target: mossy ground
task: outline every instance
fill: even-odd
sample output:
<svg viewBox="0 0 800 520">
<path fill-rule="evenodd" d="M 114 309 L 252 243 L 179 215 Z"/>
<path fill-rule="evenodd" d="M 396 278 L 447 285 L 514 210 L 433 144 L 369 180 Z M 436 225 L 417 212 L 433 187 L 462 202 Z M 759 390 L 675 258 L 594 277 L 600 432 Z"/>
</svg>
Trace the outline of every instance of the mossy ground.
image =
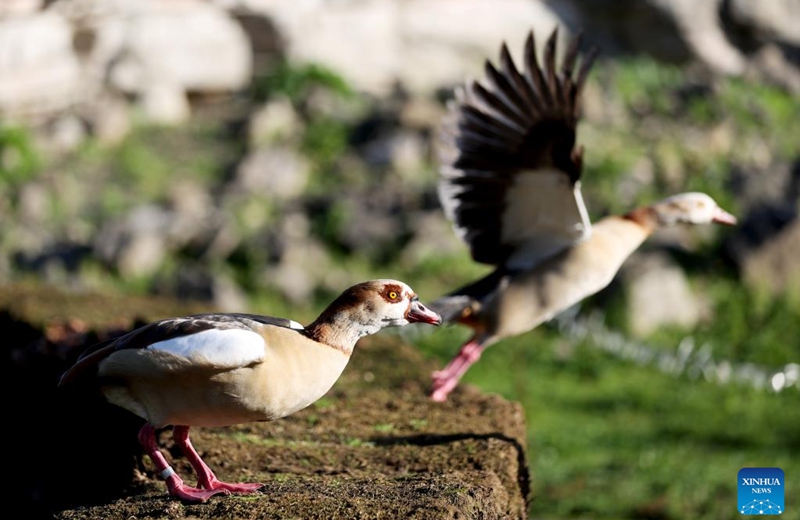
<svg viewBox="0 0 800 520">
<path fill-rule="evenodd" d="M 56 390 L 57 376 L 85 345 L 105 336 L 100 325 L 106 319 L 119 332 L 138 319 L 181 307 L 164 301 L 89 295 L 68 297 L 48 288 L 9 287 L 0 302 L 6 327 L 30 333 L 17 336 L 23 341 L 10 343 L 8 380 L 21 396 L 10 406 L 9 419 L 29 431 L 21 436 L 11 457 L 12 466 L 28 468 L 18 483 L 20 496 L 29 498 L 28 510 L 63 520 L 110 518 L 302 518 L 306 519 L 409 518 L 525 518 L 529 486 L 523 413 L 519 405 L 469 387 L 445 404 L 432 403 L 425 394 L 433 365 L 414 348 L 395 336 L 382 335 L 361 341 L 342 378 L 327 395 L 312 406 L 285 419 L 220 428 L 193 428 L 192 442 L 221 480 L 263 482 L 264 490 L 254 495 L 215 497 L 205 504 L 189 505 L 167 498 L 165 484 L 156 478 L 151 461 L 142 455 L 135 438 L 142 421 L 82 389 Z M 161 432 L 161 441 L 177 472 L 192 483 L 192 469 L 174 448 L 169 431 Z M 91 317 L 91 324 L 76 327 L 73 315 Z"/>
</svg>

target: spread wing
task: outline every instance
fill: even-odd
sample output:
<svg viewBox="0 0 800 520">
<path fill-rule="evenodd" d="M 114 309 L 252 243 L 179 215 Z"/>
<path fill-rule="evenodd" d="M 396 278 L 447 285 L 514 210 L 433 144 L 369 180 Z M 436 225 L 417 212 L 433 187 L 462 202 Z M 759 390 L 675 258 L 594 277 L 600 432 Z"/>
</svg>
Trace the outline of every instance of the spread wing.
<svg viewBox="0 0 800 520">
<path fill-rule="evenodd" d="M 555 68 L 557 28 L 545 44 L 542 68 L 537 61 L 533 32 L 529 34 L 525 46 L 523 72 L 517 69 L 505 44 L 501 48 L 499 69 L 486 60 L 484 83 L 474 81 L 457 91 L 441 133 L 441 177 L 439 185 L 439 197 L 446 215 L 452 222 L 457 233 L 469 245 L 472 256 L 478 262 L 512 268 L 529 267 L 590 236 L 591 226 L 580 191 L 582 148 L 575 148 L 576 125 L 579 119 L 581 91 L 595 55 L 593 51 L 583 59 L 578 74 L 573 74 L 578 60 L 579 36 L 572 40 L 559 71 Z"/>
<path fill-rule="evenodd" d="M 289 319 L 238 313 L 223 314 L 202 314 L 161 320 L 145 325 L 119 337 L 97 344 L 84 352 L 73 366 L 62 375 L 59 385 L 64 386 L 90 373 L 94 373 L 101 361 L 118 351 L 128 349 L 151 349 L 167 351 L 190 360 L 194 367 L 234 368 L 262 361 L 264 353 L 263 337 L 258 333 L 258 328 L 263 325 L 302 330 L 301 325 Z"/>
</svg>

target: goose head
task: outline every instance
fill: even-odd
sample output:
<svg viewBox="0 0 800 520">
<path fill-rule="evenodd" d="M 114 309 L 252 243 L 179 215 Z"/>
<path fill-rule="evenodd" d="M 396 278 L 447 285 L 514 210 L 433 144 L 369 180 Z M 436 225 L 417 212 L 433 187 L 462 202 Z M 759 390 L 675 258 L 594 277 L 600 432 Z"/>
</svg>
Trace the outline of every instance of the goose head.
<svg viewBox="0 0 800 520">
<path fill-rule="evenodd" d="M 347 289 L 326 308 L 315 321 L 306 328 L 309 334 L 317 340 L 351 349 L 357 339 L 377 332 L 386 327 L 398 327 L 418 322 L 439 325 L 443 321 L 440 316 L 423 305 L 414 291 L 406 284 L 398 280 L 386 279 L 377 279 L 357 284 Z"/>
<path fill-rule="evenodd" d="M 682 223 L 699 225 L 715 223 L 726 225 L 735 225 L 737 221 L 736 217 L 724 210 L 707 194 L 698 192 L 688 192 L 669 197 L 651 206 L 653 215 L 660 226 L 667 226 Z"/>
<path fill-rule="evenodd" d="M 380 323 L 381 327 L 397 327 L 419 322 L 439 325 L 442 320 L 440 316 L 423 305 L 414 291 L 406 284 L 397 280 L 385 279 L 379 279 L 366 282 L 355 286 L 350 289 L 357 294 L 360 293 L 360 300 L 353 312 L 367 321 L 371 320 L 376 323 Z"/>
</svg>

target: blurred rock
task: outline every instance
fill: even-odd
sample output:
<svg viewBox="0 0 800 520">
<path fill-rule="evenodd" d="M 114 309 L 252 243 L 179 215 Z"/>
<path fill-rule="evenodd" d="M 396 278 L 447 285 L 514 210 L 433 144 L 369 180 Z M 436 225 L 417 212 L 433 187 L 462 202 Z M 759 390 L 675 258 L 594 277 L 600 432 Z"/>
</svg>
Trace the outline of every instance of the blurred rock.
<svg viewBox="0 0 800 520">
<path fill-rule="evenodd" d="M 539 36 L 537 44 L 541 47 L 545 38 L 560 21 L 546 2 L 522 0 L 463 0 L 457 3 L 425 0 L 399 1 L 400 37 L 402 48 L 399 79 L 412 92 L 431 92 L 446 85 L 462 84 L 466 77 L 478 77 L 482 72 L 483 62 L 487 57 L 497 62 L 499 45 L 504 41 L 508 44 L 511 53 L 519 64 L 524 40 L 532 29 Z M 560 37 L 562 45 L 569 36 L 567 28 L 563 26 Z M 419 12 L 425 12 L 426 16 L 419 16 Z"/>
<path fill-rule="evenodd" d="M 427 144 L 417 132 L 402 130 L 396 130 L 379 137 L 366 144 L 363 148 L 362 155 L 365 161 L 373 166 L 388 165 L 406 181 L 410 181 L 414 184 L 419 184 L 419 177 L 423 172 L 425 160 L 428 154 Z"/>
<path fill-rule="evenodd" d="M 410 216 L 409 227 L 413 234 L 411 240 L 402 248 L 401 261 L 404 265 L 411 266 L 419 265 L 424 261 L 431 258 L 440 258 L 444 256 L 459 254 L 465 257 L 469 255 L 468 249 L 453 230 L 450 222 L 446 220 L 442 211 L 416 212 Z"/>
<path fill-rule="evenodd" d="M 770 237 L 756 250 L 744 257 L 742 268 L 744 281 L 752 287 L 758 289 L 766 289 L 774 294 L 783 294 L 790 295 L 795 299 L 800 298 L 800 219 L 795 218 L 791 223 L 785 226 L 777 233 Z"/>
<path fill-rule="evenodd" d="M 660 143 L 654 151 L 655 160 L 657 168 L 660 174 L 661 180 L 667 186 L 667 190 L 673 192 L 685 185 L 686 174 L 686 170 L 684 165 L 683 150 L 674 143 L 665 140 Z M 699 137 L 699 131 L 695 131 L 693 137 L 681 135 L 684 143 L 691 143 Z"/>
<path fill-rule="evenodd" d="M 252 65 L 250 46 L 243 30 L 227 13 L 209 4 L 196 0 L 152 1 L 130 7 L 120 14 L 124 17 L 124 24 L 109 27 L 109 31 L 121 31 L 119 46 L 109 63 L 111 84 L 126 93 L 140 94 L 145 92 L 153 82 L 171 85 L 186 92 L 217 92 L 232 91 L 244 88 L 250 82 Z M 106 35 L 105 40 L 115 39 L 113 35 Z"/>
<path fill-rule="evenodd" d="M 61 153 L 73 151 L 84 142 L 88 134 L 87 125 L 82 119 L 75 115 L 71 114 L 66 114 L 56 119 L 50 126 L 48 138 L 48 145 L 55 151 Z"/>
<path fill-rule="evenodd" d="M 338 268 L 334 266 L 326 247 L 310 235 L 311 225 L 306 214 L 296 211 L 291 211 L 283 215 L 277 227 L 276 232 L 280 257 L 277 263 L 263 269 L 260 282 L 264 287 L 277 287 L 284 297 L 294 304 L 307 304 L 317 289 L 325 283 L 325 279 Z"/>
<path fill-rule="evenodd" d="M 765 2 L 754 2 L 750 0 L 727 0 L 726 5 L 728 13 L 738 23 L 749 28 L 760 35 L 763 40 L 776 40 L 800 47 L 800 3 L 795 0 L 772 0 Z"/>
<path fill-rule="evenodd" d="M 800 94 L 800 68 L 791 63 L 778 46 L 772 44 L 768 44 L 761 47 L 758 52 L 754 53 L 751 63 L 750 71 L 751 75 L 762 77 L 769 82 L 778 85 L 795 94 Z"/>
<path fill-rule="evenodd" d="M 160 277 L 155 280 L 153 286 L 153 293 L 185 301 L 206 302 L 217 311 L 224 312 L 246 312 L 249 307 L 246 295 L 230 276 L 215 270 L 199 265 L 188 264 L 180 266 L 175 272 L 166 277 Z"/>
<path fill-rule="evenodd" d="M 262 283 L 266 286 L 277 287 L 283 296 L 296 305 L 306 304 L 310 301 L 320 281 L 320 275 L 332 267 L 326 248 L 315 241 L 306 239 L 302 241 L 292 241 L 287 245 L 279 264 L 265 268 Z"/>
<path fill-rule="evenodd" d="M 240 234 L 231 221 L 231 216 L 218 207 L 211 193 L 201 183 L 183 180 L 169 188 L 169 207 L 172 215 L 169 232 L 172 237 L 181 237 L 175 241 L 176 247 L 182 247 L 196 259 L 211 261 L 226 258 L 239 244 L 241 240 Z"/>
<path fill-rule="evenodd" d="M 227 2 L 213 2 L 228 10 L 235 18 L 247 35 L 253 56 L 254 71 L 264 70 L 279 60 L 284 59 L 284 53 L 285 43 L 281 34 L 271 19 L 261 16 L 245 7 L 238 7 L 234 5 L 225 5 Z"/>
<path fill-rule="evenodd" d="M 428 97 L 420 96 L 416 96 L 407 100 L 403 105 L 399 114 L 400 123 L 405 127 L 418 130 L 433 131 L 437 131 L 445 114 L 445 108 L 439 103 Z"/>
<path fill-rule="evenodd" d="M 20 224 L 27 226 L 44 226 L 46 219 L 50 212 L 53 203 L 50 192 L 41 182 L 31 182 L 20 187 L 17 199 L 17 207 L 16 216 Z"/>
<path fill-rule="evenodd" d="M 798 230 L 800 218 L 800 158 L 793 165 L 785 164 L 762 169 L 758 168 L 736 169 L 733 175 L 733 189 L 746 213 L 742 217 L 735 233 L 728 237 L 724 245 L 725 250 L 742 272 L 742 276 L 749 285 L 777 293 L 786 292 L 800 295 L 798 280 L 800 273 Z"/>
<path fill-rule="evenodd" d="M 341 225 L 336 231 L 336 238 L 348 250 L 357 251 L 374 258 L 381 256 L 406 233 L 403 225 L 401 212 L 410 210 L 403 208 L 398 194 L 389 189 L 377 189 L 348 192 L 336 201 L 343 220 Z"/>
<path fill-rule="evenodd" d="M 191 109 L 185 92 L 181 87 L 162 80 L 156 80 L 140 91 L 139 104 L 146 119 L 150 123 L 165 125 L 176 125 L 186 122 L 191 114 Z"/>
<path fill-rule="evenodd" d="M 123 236 L 119 236 L 112 249 L 108 258 L 113 264 L 115 269 L 124 279 L 140 277 L 152 274 L 160 267 L 167 255 L 167 251 L 164 236 L 154 230 L 136 230 Z M 112 247 L 110 243 L 108 246 L 101 246 L 101 248 Z M 105 256 L 101 250 L 101 256 Z"/>
<path fill-rule="evenodd" d="M 465 76 L 478 74 L 485 56 L 495 56 L 501 40 L 508 39 L 512 49 L 518 49 L 531 28 L 542 34 L 550 31 L 558 21 L 545 3 L 525 0 L 461 0 L 457 3 L 426 0 L 348 0 L 333 2 L 319 2 L 312 0 L 285 2 L 258 0 L 231 2 L 223 0 L 217 3 L 270 17 L 284 38 L 287 58 L 294 61 L 320 63 L 338 72 L 357 90 L 381 95 L 389 93 L 398 82 L 411 91 L 431 93 L 442 86 L 462 82 Z M 341 38 L 344 30 L 348 38 Z"/>
<path fill-rule="evenodd" d="M 70 107 L 82 97 L 80 66 L 72 46 L 72 29 L 65 19 L 54 12 L 45 11 L 38 13 L 4 18 L 0 19 L 0 117 L 11 118 L 34 119 Z"/>
<path fill-rule="evenodd" d="M 669 0 L 552 0 L 547 3 L 569 27 L 579 27 L 585 30 L 588 42 L 601 48 L 604 55 L 646 53 L 662 60 L 673 62 L 686 61 L 692 57 L 691 49 L 674 17 L 676 11 L 669 6 Z M 702 0 L 698 2 L 703 13 L 702 20 L 707 22 L 708 4 L 719 0 Z"/>
<path fill-rule="evenodd" d="M 308 182 L 310 174 L 310 165 L 306 159 L 293 149 L 286 147 L 272 147 L 253 151 L 247 154 L 237 168 L 235 178 L 230 189 L 234 192 L 246 193 L 251 192 L 281 199 L 289 199 L 299 196 L 305 188 Z"/>
<path fill-rule="evenodd" d="M 161 265 L 169 250 L 167 242 L 168 232 L 173 215 L 168 210 L 155 206 L 150 205 L 137 208 L 120 221 L 109 223 L 101 229 L 94 241 L 95 255 L 113 267 L 124 277 L 137 277 L 154 273 Z"/>
<path fill-rule="evenodd" d="M 649 54 L 659 60 L 685 64 L 691 61 L 699 61 L 716 73 L 731 75 L 758 74 L 773 83 L 797 92 L 797 77 L 800 73 L 796 56 L 800 42 L 800 4 L 795 0 L 776 0 L 768 2 L 753 2 L 749 0 L 547 0 L 548 4 L 568 27 L 585 29 L 588 40 L 602 49 L 603 55 L 626 54 Z M 796 58 L 788 59 L 793 52 Z"/>
<path fill-rule="evenodd" d="M 761 206 L 784 207 L 783 212 L 795 211 L 800 197 L 800 157 L 792 164 L 786 162 L 771 164 L 765 167 L 760 167 L 749 165 L 741 165 L 734 167 L 731 176 L 731 190 L 735 195 L 740 206 L 747 210 L 754 209 Z"/>
<path fill-rule="evenodd" d="M 44 0 L 4 0 L 0 5 L 0 18 L 5 18 L 35 13 L 41 9 L 44 3 Z"/>
<path fill-rule="evenodd" d="M 35 273 L 38 279 L 57 285 L 66 287 L 71 286 L 78 287 L 82 285 L 83 279 L 70 275 L 77 272 L 81 264 L 91 254 L 91 249 L 85 245 L 63 240 L 56 238 L 48 241 L 39 248 L 21 251 L 14 255 L 15 270 L 24 272 Z"/>
<path fill-rule="evenodd" d="M 626 207 L 634 207 L 640 199 L 641 192 L 648 187 L 652 186 L 656 178 L 655 167 L 652 160 L 646 156 L 641 156 L 631 167 L 629 173 L 619 180 L 616 190 L 616 194 L 619 200 L 624 203 Z"/>
<path fill-rule="evenodd" d="M 248 124 L 248 142 L 251 148 L 257 148 L 278 141 L 285 141 L 296 137 L 302 127 L 302 123 L 288 98 L 284 97 L 274 97 L 253 111 Z"/>
<path fill-rule="evenodd" d="M 243 289 L 229 276 L 224 276 L 216 275 L 212 286 L 213 302 L 214 306 L 224 312 L 245 312 L 249 310 L 249 304 L 247 296 Z"/>
<path fill-rule="evenodd" d="M 716 72 L 732 75 L 739 75 L 744 72 L 746 60 L 742 52 L 729 41 L 725 34 L 720 17 L 720 10 L 724 0 L 652 0 L 653 5 L 665 10 L 671 16 L 679 30 L 681 36 L 694 55 Z"/>
<path fill-rule="evenodd" d="M 645 337 L 663 326 L 674 325 L 686 328 L 692 327 L 698 323 L 701 317 L 701 305 L 690 288 L 687 277 L 681 268 L 670 259 L 668 255 L 661 253 L 639 253 L 633 255 L 626 263 L 621 273 L 627 296 L 627 321 L 632 333 L 640 337 Z"/>
<path fill-rule="evenodd" d="M 421 185 L 426 179 L 424 173 L 426 161 L 429 155 L 429 150 L 426 142 L 419 133 L 410 131 L 402 131 L 395 134 L 391 140 L 390 145 L 390 163 L 394 171 L 398 173 L 404 181 L 408 182 L 413 185 Z"/>
<path fill-rule="evenodd" d="M 120 96 L 106 93 L 97 98 L 87 110 L 87 117 L 93 137 L 103 144 L 110 145 L 119 144 L 129 132 L 131 127 L 131 119 L 129 106 L 125 99 Z"/>
</svg>

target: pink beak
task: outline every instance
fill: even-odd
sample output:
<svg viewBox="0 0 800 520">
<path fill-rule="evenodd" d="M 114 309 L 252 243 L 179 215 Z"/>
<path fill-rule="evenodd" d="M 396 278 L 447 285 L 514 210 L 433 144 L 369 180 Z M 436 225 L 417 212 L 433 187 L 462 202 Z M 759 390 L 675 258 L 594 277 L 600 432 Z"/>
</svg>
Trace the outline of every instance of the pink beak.
<svg viewBox="0 0 800 520">
<path fill-rule="evenodd" d="M 409 322 L 419 322 L 428 323 L 434 325 L 439 325 L 443 322 L 441 316 L 425 307 L 422 303 L 415 299 L 411 301 L 411 303 L 406 318 Z"/>
<path fill-rule="evenodd" d="M 720 208 L 716 207 L 712 218 L 712 222 L 725 225 L 737 225 L 737 218 L 731 214 Z"/>
</svg>

